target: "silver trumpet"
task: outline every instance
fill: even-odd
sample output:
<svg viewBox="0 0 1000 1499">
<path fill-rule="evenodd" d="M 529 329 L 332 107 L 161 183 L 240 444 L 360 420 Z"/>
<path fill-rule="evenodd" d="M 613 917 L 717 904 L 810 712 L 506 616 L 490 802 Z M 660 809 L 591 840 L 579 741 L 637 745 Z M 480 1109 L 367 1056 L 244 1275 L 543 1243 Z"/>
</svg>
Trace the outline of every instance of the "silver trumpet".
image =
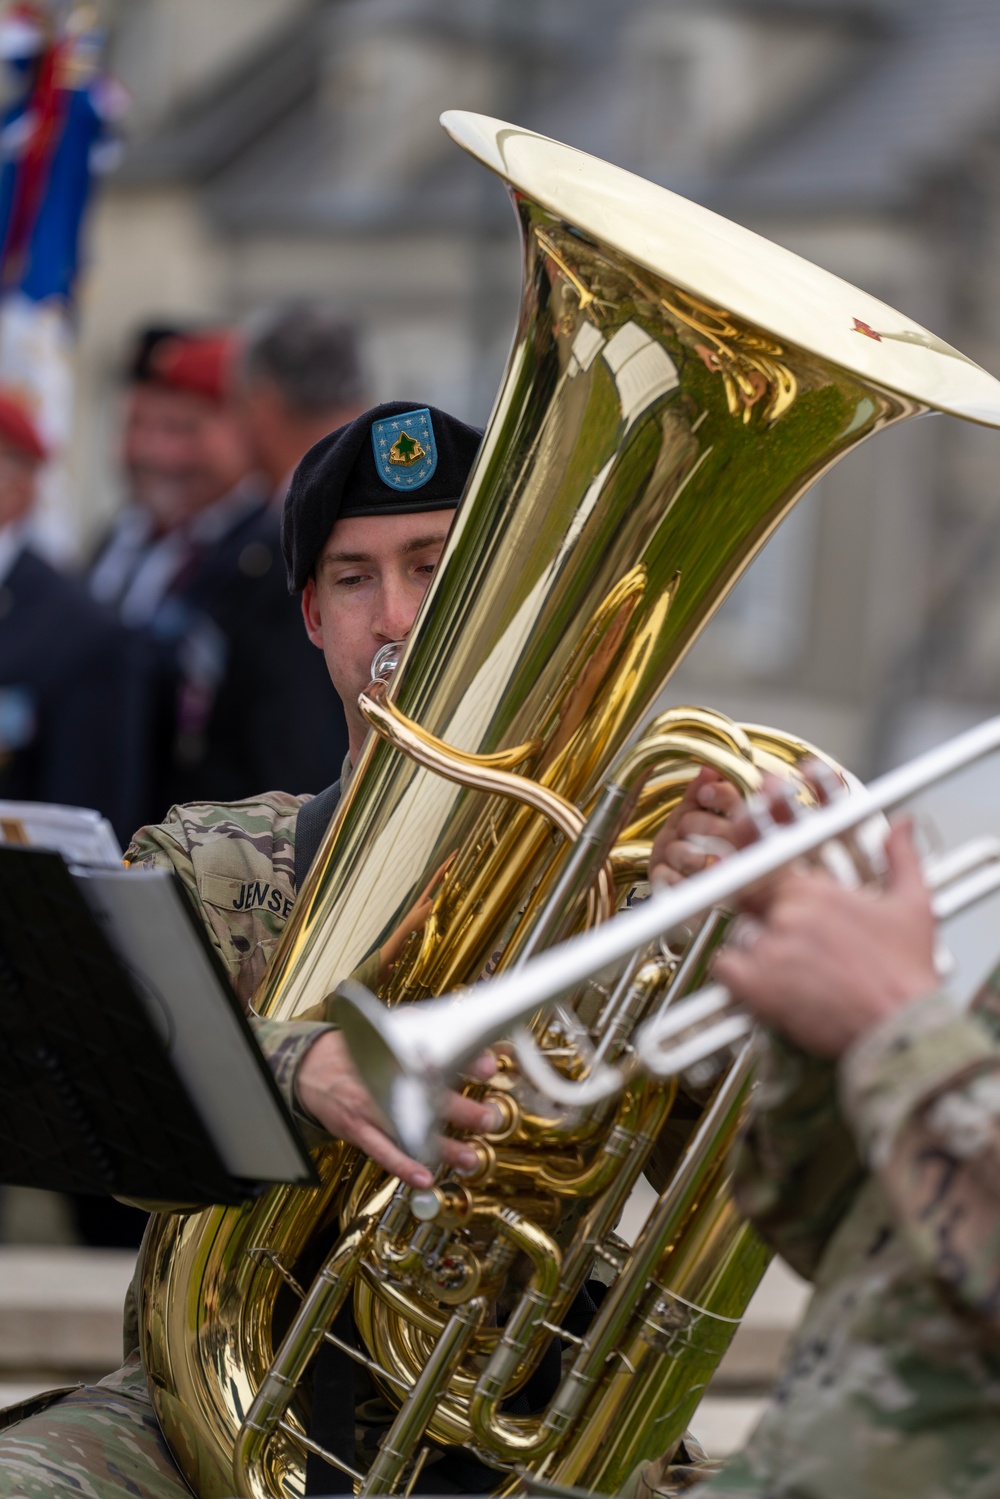
<svg viewBox="0 0 1000 1499">
<path fill-rule="evenodd" d="M 754 1023 L 721 986 L 709 986 L 671 1004 L 669 998 L 684 991 L 684 969 L 693 971 L 709 930 L 747 888 L 795 861 L 817 853 L 862 830 L 874 819 L 1000 748 L 1000 717 L 994 717 L 876 779 L 772 831 L 762 840 L 584 934 L 527 957 L 508 973 L 417 1006 L 388 1009 L 355 979 L 340 984 L 332 1004 L 332 1017 L 340 1027 L 363 1079 L 406 1150 L 420 1160 L 436 1162 L 442 1098 L 471 1060 L 499 1038 L 511 1037 L 522 1073 L 543 1094 L 566 1106 L 586 1106 L 618 1092 L 637 1069 L 663 1076 L 684 1072 L 747 1037 Z M 525 1025 L 580 984 L 681 927 L 706 917 L 682 964 L 664 1007 L 644 1021 L 625 1060 L 609 1066 L 596 1052 L 587 1077 L 572 1081 L 552 1068 L 532 1041 Z M 943 922 L 1000 889 L 1000 839 L 980 838 L 927 862 L 925 870 L 937 918 Z"/>
<path fill-rule="evenodd" d="M 750 1036 L 755 1023 L 722 984 L 711 984 L 690 994 L 675 1006 L 660 1011 L 639 1028 L 634 1043 L 637 1068 L 662 1078 L 686 1073 Z M 924 861 L 923 878 L 933 895 L 932 906 L 937 921 L 942 924 L 1000 890 L 1000 837 L 976 837 L 945 855 L 932 857 Z M 951 962 L 945 949 L 938 953 L 938 967 L 944 977 Z"/>
</svg>

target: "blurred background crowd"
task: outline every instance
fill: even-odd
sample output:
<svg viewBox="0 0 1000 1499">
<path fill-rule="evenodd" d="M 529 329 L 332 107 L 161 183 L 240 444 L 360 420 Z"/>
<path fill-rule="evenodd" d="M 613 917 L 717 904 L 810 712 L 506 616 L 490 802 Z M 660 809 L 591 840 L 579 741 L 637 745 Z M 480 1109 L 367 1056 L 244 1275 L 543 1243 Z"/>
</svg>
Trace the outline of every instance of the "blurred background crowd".
<svg viewBox="0 0 1000 1499">
<path fill-rule="evenodd" d="M 227 801 L 275 788 L 321 789 L 335 779 L 347 745 L 343 715 L 320 654 L 304 636 L 297 599 L 288 595 L 280 547 L 281 505 L 294 465 L 315 439 L 362 409 L 362 387 L 353 330 L 322 307 L 304 304 L 263 315 L 247 328 L 188 333 L 161 326 L 141 331 L 121 378 L 119 454 L 125 501 L 97 537 L 76 579 L 46 562 L 44 539 L 31 534 L 31 509 L 46 450 L 39 430 L 14 390 L 0 395 L 0 517 L 19 544 L 1 594 L 0 658 L 10 681 L 0 697 L 9 721 L 0 795 L 96 807 L 111 820 L 124 847 L 141 824 L 160 820 L 174 802 Z"/>
<path fill-rule="evenodd" d="M 515 120 L 634 170 L 746 224 L 881 296 L 1000 374 L 1000 9 L 995 0 L 483 0 L 39 0 L 0 9 L 0 225 L 0 793 L 99 806 L 122 838 L 178 800 L 235 798 L 268 788 L 314 792 L 336 777 L 346 742 L 339 707 L 284 584 L 278 540 L 281 502 L 293 465 L 316 437 L 378 399 L 406 398 L 485 424 L 513 330 L 521 276 L 515 224 L 501 185 L 452 146 L 437 124 L 442 108 L 469 108 Z M 996 709 L 1000 677 L 1000 489 L 997 435 L 937 416 L 879 437 L 822 478 L 768 545 L 673 680 L 668 695 L 800 732 L 866 777 Z M 1000 824 L 1000 778 L 988 768 L 931 797 L 926 806 L 945 840 Z M 984 908 L 955 933 L 963 987 L 995 956 L 995 908 Z"/>
</svg>

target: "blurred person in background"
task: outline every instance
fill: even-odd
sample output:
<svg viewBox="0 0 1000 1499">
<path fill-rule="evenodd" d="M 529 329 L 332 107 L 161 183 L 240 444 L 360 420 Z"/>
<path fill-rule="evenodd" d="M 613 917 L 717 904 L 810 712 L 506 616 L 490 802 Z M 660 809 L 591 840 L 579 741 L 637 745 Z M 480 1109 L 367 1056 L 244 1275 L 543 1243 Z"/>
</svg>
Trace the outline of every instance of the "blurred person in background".
<svg viewBox="0 0 1000 1499">
<path fill-rule="evenodd" d="M 139 345 L 127 398 L 122 449 L 131 500 L 89 570 L 91 592 L 116 607 L 123 622 L 141 631 L 149 652 L 153 676 L 143 820 L 158 820 L 174 802 L 240 800 L 264 785 L 317 789 L 334 778 L 347 744 L 342 715 L 319 654 L 303 636 L 298 607 L 286 590 L 274 516 L 269 505 L 273 481 L 262 467 L 238 384 L 239 338 L 230 330 L 168 336 L 151 329 Z"/>
<path fill-rule="evenodd" d="M 306 451 L 330 432 L 352 420 L 363 410 L 365 393 L 355 330 L 321 303 L 299 302 L 267 310 L 249 322 L 241 364 L 241 390 L 258 464 L 269 483 L 279 512 L 294 470 Z"/>
<path fill-rule="evenodd" d="M 224 335 L 201 341 L 192 350 L 177 329 L 163 326 L 146 329 L 139 336 L 129 365 L 120 452 L 129 496 L 97 550 L 89 570 L 89 588 L 96 599 L 118 610 L 126 624 L 143 626 L 149 624 L 188 557 L 192 543 L 187 531 L 199 513 L 229 496 L 250 471 L 252 460 L 244 431 L 223 402 L 228 346 Z"/>
<path fill-rule="evenodd" d="M 80 583 L 57 572 L 32 547 L 27 530 L 35 500 L 38 475 L 47 453 L 31 413 L 15 392 L 0 388 L 0 798 L 61 803 L 95 808 L 110 819 L 122 844 L 128 841 L 139 808 L 137 776 L 142 699 L 134 642 L 107 611 L 94 602 Z"/>
</svg>

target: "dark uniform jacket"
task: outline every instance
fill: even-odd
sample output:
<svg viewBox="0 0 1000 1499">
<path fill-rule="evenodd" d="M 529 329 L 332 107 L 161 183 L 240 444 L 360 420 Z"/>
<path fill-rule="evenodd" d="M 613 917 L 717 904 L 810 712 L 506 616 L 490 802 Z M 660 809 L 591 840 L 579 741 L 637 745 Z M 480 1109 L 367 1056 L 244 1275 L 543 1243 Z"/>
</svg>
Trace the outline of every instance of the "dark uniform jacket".
<svg viewBox="0 0 1000 1499">
<path fill-rule="evenodd" d="M 138 773 L 143 691 L 135 642 L 109 613 L 93 602 L 78 582 L 62 575 L 29 549 L 22 550 L 0 587 L 0 798 L 72 804 L 95 808 L 110 819 L 122 843 L 129 841 L 138 810 Z"/>
<path fill-rule="evenodd" d="M 317 792 L 334 780 L 348 744 L 343 709 L 328 676 L 323 655 L 306 637 L 298 598 L 288 594 L 279 541 L 279 518 L 273 507 L 262 504 L 238 516 L 228 530 L 209 545 L 195 545 L 144 633 L 152 660 L 154 681 L 148 790 L 140 822 L 160 822 L 171 805 L 196 801 L 227 802 L 249 797 L 263 788 L 290 787 L 296 794 Z"/>
</svg>

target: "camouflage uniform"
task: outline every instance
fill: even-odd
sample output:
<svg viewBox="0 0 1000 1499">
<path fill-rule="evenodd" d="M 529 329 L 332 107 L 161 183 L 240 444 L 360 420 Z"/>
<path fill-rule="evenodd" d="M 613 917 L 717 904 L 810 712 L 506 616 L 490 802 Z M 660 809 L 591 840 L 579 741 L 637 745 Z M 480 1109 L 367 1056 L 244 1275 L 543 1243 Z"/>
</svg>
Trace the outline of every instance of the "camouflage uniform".
<svg viewBox="0 0 1000 1499">
<path fill-rule="evenodd" d="M 707 1499 L 877 1499 L 996 1499 L 1000 1485 L 1000 969 L 978 997 L 973 1015 L 961 1016 L 944 995 L 927 996 L 867 1033 L 837 1065 L 807 1057 L 774 1039 L 768 1047 L 753 1116 L 737 1160 L 737 1193 L 742 1206 L 788 1263 L 815 1283 L 815 1294 L 768 1409 L 743 1452 L 697 1492 Z"/>
<path fill-rule="evenodd" d="M 54 1392 L 0 1412 L 0 1495 L 5 1499 L 119 1499 L 124 1492 L 136 1499 L 189 1499 L 189 1491 L 169 1453 L 156 1421 L 139 1357 L 133 1294 L 126 1303 L 123 1367 L 96 1385 Z M 205 803 L 173 808 L 162 825 L 141 830 L 126 853 L 131 864 L 169 866 L 177 872 L 202 919 L 239 997 L 246 1005 L 257 986 L 294 903 L 294 843 L 297 812 L 308 798 L 271 793 L 246 801 L 217 805 Z M 308 1022 L 275 1022 L 249 1017 L 287 1104 L 296 1109 L 293 1087 L 296 1069 L 307 1049 L 326 1026 Z"/>
</svg>

